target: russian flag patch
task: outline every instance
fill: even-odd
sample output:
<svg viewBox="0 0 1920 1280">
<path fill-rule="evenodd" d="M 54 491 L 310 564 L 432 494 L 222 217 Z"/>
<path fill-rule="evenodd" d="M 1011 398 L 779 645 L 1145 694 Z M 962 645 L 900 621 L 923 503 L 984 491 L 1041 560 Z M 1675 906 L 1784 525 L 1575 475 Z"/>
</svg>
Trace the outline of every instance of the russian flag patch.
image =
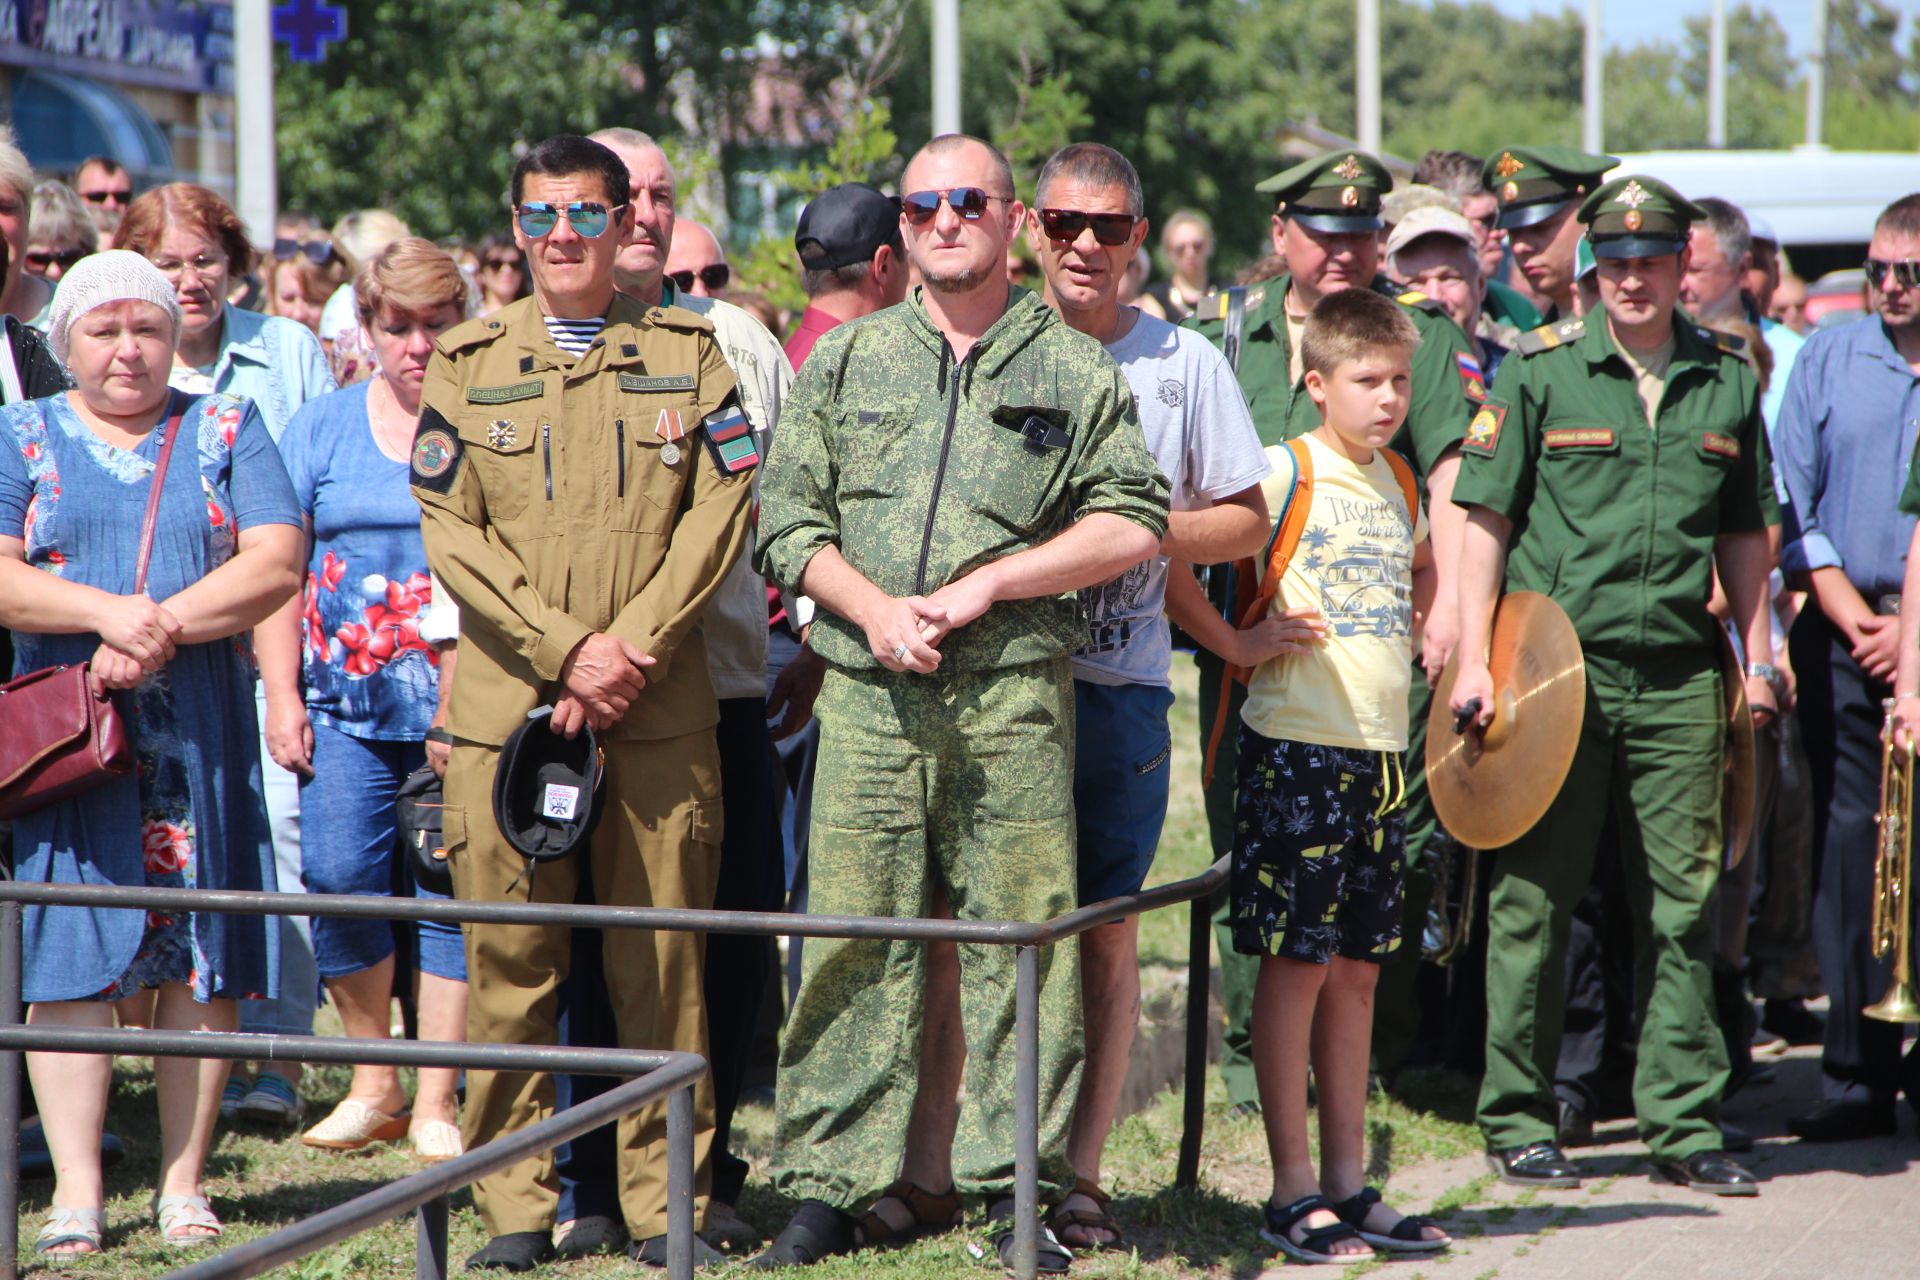
<svg viewBox="0 0 1920 1280">
<path fill-rule="evenodd" d="M 1485 400 L 1487 393 L 1484 377 L 1478 361 L 1471 354 L 1460 352 L 1455 355 L 1458 371 L 1466 397 L 1477 405 Z"/>
<path fill-rule="evenodd" d="M 717 410 L 703 418 L 701 425 L 711 453 L 718 468 L 723 474 L 737 474 L 757 466 L 762 459 L 749 420 L 735 398 L 730 395 L 726 402 Z"/>
</svg>

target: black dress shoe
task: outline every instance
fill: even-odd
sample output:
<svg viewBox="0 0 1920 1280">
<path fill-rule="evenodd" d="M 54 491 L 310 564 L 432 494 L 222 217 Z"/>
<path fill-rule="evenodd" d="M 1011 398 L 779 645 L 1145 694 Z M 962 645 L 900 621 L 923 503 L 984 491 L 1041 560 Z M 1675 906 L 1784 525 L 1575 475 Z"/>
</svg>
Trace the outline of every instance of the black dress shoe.
<svg viewBox="0 0 1920 1280">
<path fill-rule="evenodd" d="M 1488 1160 L 1495 1173 L 1507 1184 L 1524 1187 L 1545 1188 L 1579 1188 L 1581 1181 L 1578 1169 L 1553 1142 L 1543 1141 L 1516 1147 L 1488 1150 Z"/>
<path fill-rule="evenodd" d="M 1790 999 L 1767 999 L 1759 1023 L 1760 1027 L 1781 1037 L 1793 1046 L 1821 1045 L 1824 1037 L 1824 1020 L 1817 1014 L 1808 1009 L 1802 1001 Z"/>
<path fill-rule="evenodd" d="M 1816 1142 L 1835 1142 L 1894 1135 L 1897 1125 L 1893 1105 L 1888 1103 L 1825 1101 L 1806 1114 L 1789 1118 L 1787 1124 L 1788 1131 L 1801 1140 Z"/>
<path fill-rule="evenodd" d="M 1575 1147 L 1594 1145 L 1594 1121 L 1591 1114 L 1574 1102 L 1562 1098 L 1558 1103 L 1557 1140 L 1560 1147 Z"/>
<path fill-rule="evenodd" d="M 1706 1151 L 1676 1160 L 1657 1160 L 1652 1163 L 1656 1179 L 1684 1186 L 1703 1193 L 1724 1196 L 1758 1196 L 1757 1181 L 1751 1173 L 1723 1151 Z"/>
<path fill-rule="evenodd" d="M 1728 1122 L 1722 1121 L 1719 1126 L 1725 1150 L 1740 1153 L 1751 1152 L 1754 1148 L 1754 1140 L 1751 1134 L 1743 1128 Z"/>
<path fill-rule="evenodd" d="M 467 1270 L 500 1270 L 512 1273 L 529 1272 L 539 1265 L 552 1259 L 556 1255 L 548 1231 L 530 1231 L 501 1234 L 492 1238 L 484 1248 L 469 1257 L 466 1263 Z"/>
</svg>

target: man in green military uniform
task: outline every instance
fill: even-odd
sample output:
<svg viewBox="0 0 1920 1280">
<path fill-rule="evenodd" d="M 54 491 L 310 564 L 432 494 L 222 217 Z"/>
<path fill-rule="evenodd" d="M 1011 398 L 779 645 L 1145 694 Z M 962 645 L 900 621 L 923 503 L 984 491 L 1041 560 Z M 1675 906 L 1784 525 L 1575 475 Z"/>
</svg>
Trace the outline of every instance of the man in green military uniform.
<svg viewBox="0 0 1920 1280">
<path fill-rule="evenodd" d="M 1287 260 L 1288 273 L 1236 296 L 1233 290 L 1209 297 L 1186 322 L 1222 347 L 1234 364 L 1262 442 L 1271 448 L 1315 429 L 1321 420 L 1305 387 L 1299 352 L 1303 319 L 1322 296 L 1360 286 L 1400 298 L 1422 339 L 1414 354 L 1410 409 L 1393 446 L 1413 464 L 1428 492 L 1437 580 L 1434 615 L 1426 620 L 1421 662 L 1436 673 L 1444 666 L 1455 634 L 1453 573 L 1463 516 L 1447 501 L 1459 463 L 1458 446 L 1485 393 L 1484 377 L 1469 340 L 1437 304 L 1416 293 L 1398 293 L 1379 271 L 1380 199 L 1394 184 L 1384 164 L 1362 151 L 1338 151 L 1291 167 L 1255 187 L 1278 201 L 1271 225 L 1273 248 Z M 1248 1047 L 1254 965 L 1234 952 L 1224 905 L 1214 917 L 1229 1021 L 1222 1070 L 1236 1105 L 1258 1106 Z M 1420 768 L 1430 691 L 1418 671 L 1412 686 L 1406 830 L 1409 867 L 1415 867 L 1435 827 Z M 1216 857 L 1232 851 L 1235 736 L 1227 733 L 1220 744 L 1205 803 Z M 1203 751 L 1222 689 L 1224 663 L 1204 649 L 1197 654 Z M 1419 948 L 1407 947 L 1402 961 L 1382 973 L 1383 1005 L 1410 980 Z M 1410 922 L 1425 914 L 1425 893 L 1410 883 L 1406 908 Z M 1241 692 L 1234 686 L 1228 714 L 1237 717 Z M 1169 614 L 1178 623 L 1180 604 L 1170 593 Z M 1397 1028 L 1382 1043 L 1404 1042 Z"/>
<path fill-rule="evenodd" d="M 1585 153 L 1567 145 L 1515 146 L 1495 150 L 1486 161 L 1482 178 L 1497 200 L 1497 227 L 1505 230 L 1515 262 L 1535 294 L 1551 303 L 1543 319 L 1549 324 L 1575 317 L 1574 292 L 1578 276 L 1574 257 L 1584 229 L 1576 214 L 1583 200 L 1598 187 L 1604 174 L 1620 163 L 1618 157 Z"/>
<path fill-rule="evenodd" d="M 1072 330 L 1034 295 L 1006 286 L 1004 252 L 1023 215 L 1004 156 L 981 140 L 946 134 L 919 151 L 903 176 L 902 232 L 923 284 L 903 303 L 822 336 L 797 377 L 762 487 L 759 562 L 766 575 L 818 604 L 811 642 L 830 667 L 816 707 L 822 733 L 809 854 L 813 912 L 850 915 L 926 916 L 937 884 L 959 918 L 1038 920 L 1071 910 L 1075 899 L 1072 651 L 1086 636 L 1075 590 L 1107 580 L 1156 551 L 1167 522 L 1168 486 L 1147 451 L 1124 377 L 1096 341 Z M 940 1200 L 951 1188 L 897 1183 L 920 1054 L 926 947 L 915 942 L 810 941 L 780 1060 L 774 1184 L 804 1204 L 758 1265 L 805 1265 L 856 1243 L 852 1212 L 886 1194 L 910 1204 Z M 952 1149 L 957 1191 L 986 1197 L 1003 1258 L 1012 1256 L 1014 956 L 1009 948 L 960 947 L 967 1104 Z M 1072 1183 L 1063 1141 L 1077 1091 L 1079 978 L 1073 947 L 1059 946 L 1041 961 L 1040 1177 L 1056 1196 Z M 1071 1256 L 1047 1235 L 1039 1242 L 1042 1267 L 1062 1270 Z"/>
<path fill-rule="evenodd" d="M 442 822 L 459 898 L 572 904 L 581 878 L 577 856 L 531 866 L 506 842 L 491 815 L 491 794 L 501 745 L 534 708 L 551 701 L 556 733 L 592 725 L 605 749 L 604 809 L 586 854 L 599 903 L 703 908 L 712 905 L 721 841 L 720 772 L 714 730 L 718 715 L 698 619 L 744 545 L 755 452 L 711 324 L 687 311 L 646 306 L 614 292 L 614 259 L 632 226 L 625 167 L 609 149 L 568 134 L 532 146 L 511 178 L 516 241 L 530 263 L 535 296 L 445 332 L 428 369 L 410 469 L 430 565 L 460 608 L 460 662 L 448 709 L 452 745 Z M 555 1044 L 558 988 L 569 972 L 570 930 L 564 927 L 467 925 L 469 1040 L 500 1043 Z M 622 1046 L 707 1052 L 701 938 L 697 934 L 607 930 L 605 968 Z M 548 1152 L 475 1182 L 475 1201 L 492 1239 L 468 1266 L 525 1272 L 550 1256 L 558 1181 Z M 667 1207 L 665 1103 L 622 1117 L 618 1127 L 621 1205 L 640 1260 L 664 1263 Z M 469 1148 L 540 1121 L 553 1110 L 553 1080 L 543 1074 L 469 1071 L 463 1133 Z M 704 1076 L 696 1091 L 695 1147 L 703 1199 L 714 1116 L 711 1086 Z M 555 793 L 544 798 L 560 818 L 592 799 Z"/>
<path fill-rule="evenodd" d="M 1457 714 L 1478 698 L 1483 726 L 1495 705 L 1486 647 L 1500 588 L 1546 592 L 1566 610 L 1583 641 L 1588 695 L 1577 751 L 1564 787 L 1540 823 L 1494 857 L 1489 913 L 1487 1066 L 1477 1112 L 1496 1172 L 1519 1186 L 1577 1187 L 1580 1175 L 1555 1142 L 1554 1072 L 1563 1023 L 1565 954 L 1571 910 L 1587 885 L 1609 807 L 1618 818 L 1620 860 L 1632 909 L 1641 1031 L 1633 1093 L 1640 1127 L 1661 1177 L 1712 1194 L 1755 1194 L 1754 1177 L 1724 1153 L 1717 1112 L 1729 1068 L 1713 1007 L 1709 905 L 1720 870 L 1724 723 L 1717 624 L 1706 608 L 1716 570 L 1748 654 L 1769 654 L 1767 525 L 1777 520 L 1755 378 L 1731 341 L 1674 313 L 1696 207 L 1656 179 L 1627 176 L 1591 192 L 1578 211 L 1596 254 L 1603 313 L 1533 331 L 1517 345 L 1468 433 L 1455 501 L 1471 511 L 1462 550 L 1459 661 L 1451 702 Z M 1772 713 L 1772 689 L 1750 670 L 1744 690 L 1757 716 Z"/>
</svg>

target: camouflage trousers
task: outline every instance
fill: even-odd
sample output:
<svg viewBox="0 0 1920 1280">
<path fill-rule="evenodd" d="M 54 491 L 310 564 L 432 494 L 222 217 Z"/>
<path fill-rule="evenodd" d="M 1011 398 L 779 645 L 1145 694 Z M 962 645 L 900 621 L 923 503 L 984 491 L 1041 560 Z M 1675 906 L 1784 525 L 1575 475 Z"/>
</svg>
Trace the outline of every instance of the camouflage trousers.
<svg viewBox="0 0 1920 1280">
<path fill-rule="evenodd" d="M 1070 664 L 1063 659 L 998 670 L 925 675 L 830 668 L 816 707 L 821 726 L 809 855 L 810 911 L 821 915 L 926 916 L 936 883 L 944 886 L 955 918 L 1038 921 L 1076 906 L 1073 776 L 1074 710 Z M 919 1070 L 927 946 L 920 942 L 809 939 L 800 988 L 785 1030 L 779 1065 L 774 1186 L 796 1199 L 814 1198 L 849 1212 L 876 1196 L 898 1176 Z M 1015 951 L 1010 946 L 959 946 L 961 1016 L 969 1053 L 952 1167 L 961 1192 L 994 1198 L 1012 1193 L 1015 1149 Z M 1039 1143 L 1043 1195 L 1072 1185 L 1064 1148 L 1082 1058 L 1077 947 L 1068 941 L 1040 954 Z"/>
</svg>

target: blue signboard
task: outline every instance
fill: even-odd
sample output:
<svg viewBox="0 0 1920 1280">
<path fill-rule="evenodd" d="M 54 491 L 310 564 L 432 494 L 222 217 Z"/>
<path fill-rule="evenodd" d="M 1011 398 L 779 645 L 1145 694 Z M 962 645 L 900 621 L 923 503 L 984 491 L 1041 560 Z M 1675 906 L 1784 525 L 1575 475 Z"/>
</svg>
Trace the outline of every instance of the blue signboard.
<svg viewBox="0 0 1920 1280">
<path fill-rule="evenodd" d="M 225 0 L 0 0 L 0 63 L 40 68 L 158 88 L 197 92 L 232 93 L 232 9 Z"/>
</svg>

